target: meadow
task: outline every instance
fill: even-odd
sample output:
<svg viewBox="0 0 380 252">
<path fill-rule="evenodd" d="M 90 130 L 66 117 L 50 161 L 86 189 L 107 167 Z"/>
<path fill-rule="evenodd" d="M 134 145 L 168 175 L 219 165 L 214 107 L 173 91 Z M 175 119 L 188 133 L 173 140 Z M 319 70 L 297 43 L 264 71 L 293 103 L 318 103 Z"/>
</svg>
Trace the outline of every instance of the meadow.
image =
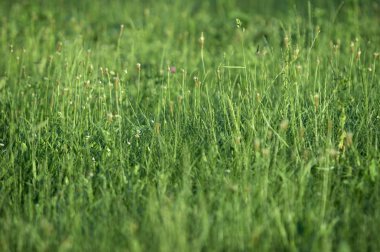
<svg viewBox="0 0 380 252">
<path fill-rule="evenodd" d="M 127 1 L 1 0 L 0 8 L 0 251 L 341 251 L 380 251 L 379 229 L 380 225 L 380 36 L 380 2 L 375 0 L 316 1 L 286 0 L 246 1 L 242 0 L 180 1 L 131 0 Z"/>
</svg>

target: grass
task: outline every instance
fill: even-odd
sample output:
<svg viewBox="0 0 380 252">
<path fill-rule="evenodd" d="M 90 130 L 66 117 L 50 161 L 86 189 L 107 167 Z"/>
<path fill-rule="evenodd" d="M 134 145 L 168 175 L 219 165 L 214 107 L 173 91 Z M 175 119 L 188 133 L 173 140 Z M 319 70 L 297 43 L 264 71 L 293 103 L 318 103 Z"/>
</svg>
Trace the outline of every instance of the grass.
<svg viewBox="0 0 380 252">
<path fill-rule="evenodd" d="M 0 2 L 0 247 L 0 251 L 364 251 L 379 251 L 378 229 L 380 225 L 380 131 L 379 16 L 380 6 L 377 1 L 277 1 L 273 0 L 259 1 L 143 1 L 20 1 Z"/>
</svg>

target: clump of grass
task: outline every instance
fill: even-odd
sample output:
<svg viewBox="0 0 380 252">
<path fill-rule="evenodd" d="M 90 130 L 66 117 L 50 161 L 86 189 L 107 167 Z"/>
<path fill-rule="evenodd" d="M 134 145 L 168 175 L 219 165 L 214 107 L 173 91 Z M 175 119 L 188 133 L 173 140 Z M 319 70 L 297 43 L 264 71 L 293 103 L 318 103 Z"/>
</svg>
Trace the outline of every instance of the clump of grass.
<svg viewBox="0 0 380 252">
<path fill-rule="evenodd" d="M 266 1 L 266 6 L 250 1 L 222 1 L 212 3 L 179 1 L 169 5 L 161 1 L 151 1 L 144 7 L 138 3 L 111 2 L 106 4 L 92 1 L 49 3 L 41 10 L 37 3 L 0 3 L 0 42 L 0 148 L 0 251 L 92 250 L 169 251 L 248 251 L 298 250 L 313 251 L 375 251 L 380 249 L 376 233 L 380 225 L 379 140 L 379 51 L 380 37 L 376 28 L 378 7 L 375 2 L 365 4 L 319 0 L 308 4 L 295 0 L 296 8 L 286 8 L 289 2 Z"/>
</svg>

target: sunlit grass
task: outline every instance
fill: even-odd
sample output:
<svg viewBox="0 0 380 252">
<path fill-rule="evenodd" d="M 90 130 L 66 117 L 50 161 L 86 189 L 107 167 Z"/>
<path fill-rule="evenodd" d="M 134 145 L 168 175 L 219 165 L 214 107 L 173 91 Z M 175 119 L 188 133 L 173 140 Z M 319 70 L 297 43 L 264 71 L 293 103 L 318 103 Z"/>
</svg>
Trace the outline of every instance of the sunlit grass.
<svg viewBox="0 0 380 252">
<path fill-rule="evenodd" d="M 0 251 L 283 251 L 380 251 L 377 233 L 380 223 L 379 148 L 380 126 L 380 77 L 378 67 L 380 57 L 379 4 L 374 1 L 358 2 L 316 1 L 312 3 L 268 0 L 266 4 L 241 1 L 178 2 L 148 1 L 143 5 L 138 1 L 114 2 L 92 1 L 51 1 L 40 8 L 41 1 L 1 2 L 0 7 L 0 195 Z"/>
</svg>

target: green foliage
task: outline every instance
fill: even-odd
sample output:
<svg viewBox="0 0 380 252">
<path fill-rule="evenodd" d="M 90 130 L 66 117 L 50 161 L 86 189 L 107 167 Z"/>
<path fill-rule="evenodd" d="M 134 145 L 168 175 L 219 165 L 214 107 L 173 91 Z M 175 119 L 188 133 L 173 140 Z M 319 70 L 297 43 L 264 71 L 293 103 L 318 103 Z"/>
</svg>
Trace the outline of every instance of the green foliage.
<svg viewBox="0 0 380 252">
<path fill-rule="evenodd" d="M 380 77 L 378 66 L 380 58 L 379 5 L 376 1 L 277 1 L 273 0 L 259 1 L 137 1 L 23 1 L 0 1 L 0 226 L 0 251 L 260 251 L 380 251 L 377 233 L 380 223 L 380 157 L 379 153 L 380 127 Z"/>
</svg>

